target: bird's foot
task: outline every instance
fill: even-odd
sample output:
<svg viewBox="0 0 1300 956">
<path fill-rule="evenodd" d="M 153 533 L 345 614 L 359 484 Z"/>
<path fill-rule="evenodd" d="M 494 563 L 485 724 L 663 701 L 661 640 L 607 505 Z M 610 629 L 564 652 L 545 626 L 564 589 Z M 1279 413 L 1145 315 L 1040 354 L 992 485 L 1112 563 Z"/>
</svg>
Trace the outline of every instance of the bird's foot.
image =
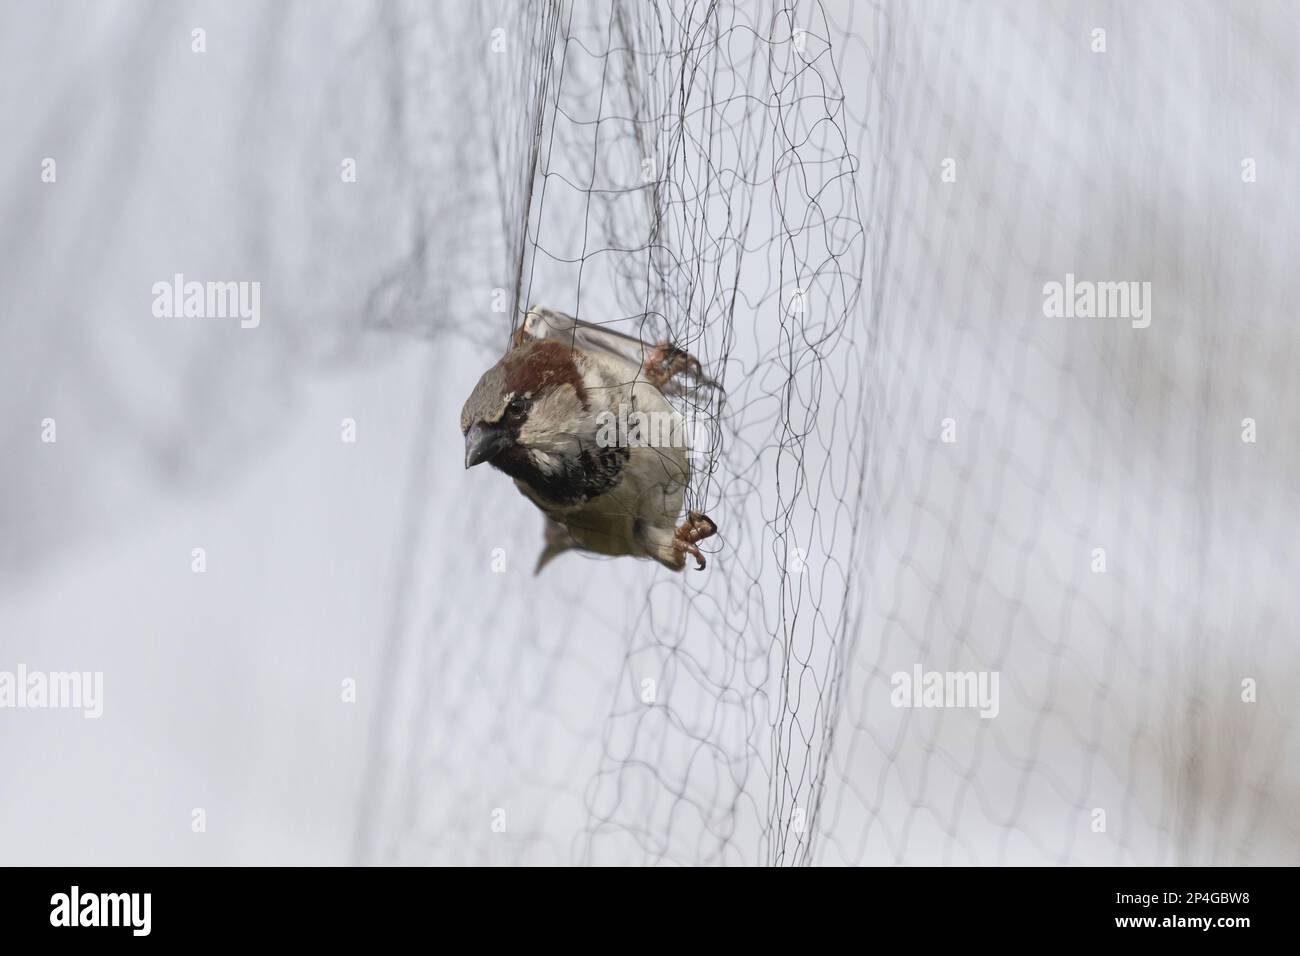
<svg viewBox="0 0 1300 956">
<path fill-rule="evenodd" d="M 717 533 L 717 525 L 709 518 L 700 512 L 692 510 L 688 512 L 687 521 L 675 530 L 673 545 L 675 550 L 695 557 L 698 571 L 706 568 L 706 561 L 696 543 Z"/>
<path fill-rule="evenodd" d="M 700 363 L 684 350 L 664 341 L 657 344 L 647 357 L 644 364 L 644 373 L 648 381 L 657 388 L 661 389 L 677 375 L 688 374 L 698 379 L 703 378 Z"/>
</svg>

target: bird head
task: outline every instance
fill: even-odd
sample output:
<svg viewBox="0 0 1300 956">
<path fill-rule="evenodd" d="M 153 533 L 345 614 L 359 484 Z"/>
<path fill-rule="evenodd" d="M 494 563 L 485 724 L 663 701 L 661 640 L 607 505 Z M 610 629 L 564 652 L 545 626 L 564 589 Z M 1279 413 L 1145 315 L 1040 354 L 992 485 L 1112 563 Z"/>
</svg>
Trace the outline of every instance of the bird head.
<svg viewBox="0 0 1300 956">
<path fill-rule="evenodd" d="M 459 425 L 465 438 L 465 464 L 467 468 L 485 461 L 510 474 L 536 469 L 554 471 L 557 459 L 579 448 L 579 438 L 591 416 L 588 395 L 572 349 L 558 341 L 527 341 L 513 349 L 483 374 L 462 409 Z"/>
</svg>

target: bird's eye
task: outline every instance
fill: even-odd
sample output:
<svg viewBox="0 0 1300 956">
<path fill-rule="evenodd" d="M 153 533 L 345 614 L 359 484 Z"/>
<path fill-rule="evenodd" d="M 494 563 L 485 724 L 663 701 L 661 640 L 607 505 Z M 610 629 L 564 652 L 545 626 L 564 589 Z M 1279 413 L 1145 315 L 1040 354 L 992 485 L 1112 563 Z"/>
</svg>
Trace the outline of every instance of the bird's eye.
<svg viewBox="0 0 1300 956">
<path fill-rule="evenodd" d="M 506 416 L 514 420 L 521 420 L 526 417 L 529 408 L 531 403 L 526 398 L 520 397 L 515 397 L 508 403 L 506 411 Z"/>
</svg>

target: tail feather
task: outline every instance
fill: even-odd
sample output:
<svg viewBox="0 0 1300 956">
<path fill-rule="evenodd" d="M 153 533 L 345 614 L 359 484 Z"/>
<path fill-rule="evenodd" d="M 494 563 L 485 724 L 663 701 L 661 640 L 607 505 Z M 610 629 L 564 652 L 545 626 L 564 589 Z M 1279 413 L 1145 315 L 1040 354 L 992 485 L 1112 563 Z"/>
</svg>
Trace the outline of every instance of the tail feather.
<svg viewBox="0 0 1300 956">
<path fill-rule="evenodd" d="M 563 525 L 546 517 L 544 528 L 544 546 L 539 556 L 534 569 L 534 576 L 538 575 L 547 564 L 556 557 L 566 551 L 574 549 L 578 546 Z"/>
</svg>

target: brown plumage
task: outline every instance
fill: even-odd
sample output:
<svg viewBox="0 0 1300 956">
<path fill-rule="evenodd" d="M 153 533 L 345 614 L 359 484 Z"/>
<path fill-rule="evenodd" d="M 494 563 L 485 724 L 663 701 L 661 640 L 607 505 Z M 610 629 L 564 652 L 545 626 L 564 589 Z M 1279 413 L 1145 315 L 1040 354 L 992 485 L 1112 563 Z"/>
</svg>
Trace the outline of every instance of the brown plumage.
<svg viewBox="0 0 1300 956">
<path fill-rule="evenodd" d="M 513 392 L 520 394 L 535 395 L 562 385 L 571 386 L 583 408 L 590 408 L 586 387 L 574 359 L 572 348 L 558 341 L 530 340 L 507 353 L 505 360 L 505 386 Z"/>
<path fill-rule="evenodd" d="M 533 309 L 511 350 L 483 375 L 461 411 L 460 427 L 466 438 L 466 468 L 485 461 L 514 478 L 517 488 L 547 516 L 545 547 L 536 570 L 566 550 L 653 558 L 673 570 L 681 570 L 689 553 L 701 569 L 706 565 L 697 543 L 717 532 L 715 523 L 694 511 L 678 526 L 691 470 L 684 442 L 644 442 L 610 427 L 613 422 L 639 421 L 648 414 L 681 420 L 660 389 L 681 372 L 701 374 L 694 358 L 664 343 L 653 349 L 640 346 L 645 359 L 640 365 L 628 359 L 631 339 L 547 310 Z M 570 330 L 570 337 L 528 334 L 541 328 Z M 684 428 L 667 433 L 684 436 Z"/>
</svg>

